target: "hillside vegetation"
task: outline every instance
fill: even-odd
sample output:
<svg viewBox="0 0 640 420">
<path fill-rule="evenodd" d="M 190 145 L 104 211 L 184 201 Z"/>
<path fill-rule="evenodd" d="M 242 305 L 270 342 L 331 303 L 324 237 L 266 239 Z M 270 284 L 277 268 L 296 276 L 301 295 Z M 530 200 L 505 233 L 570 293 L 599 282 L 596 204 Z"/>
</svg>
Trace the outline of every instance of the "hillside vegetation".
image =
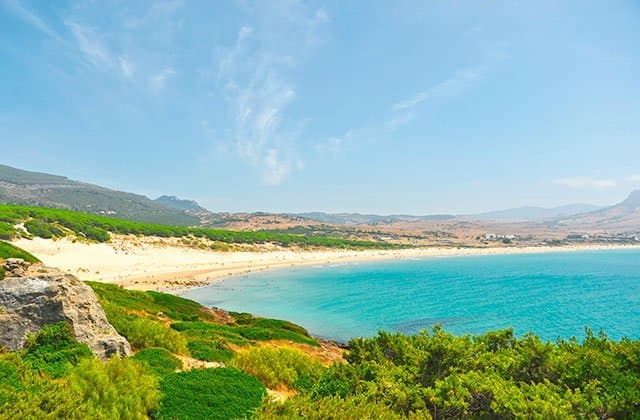
<svg viewBox="0 0 640 420">
<path fill-rule="evenodd" d="M 185 237 L 202 238 L 212 241 L 230 244 L 262 244 L 269 243 L 281 246 L 314 247 L 360 249 L 384 249 L 397 248 L 401 246 L 382 242 L 367 241 L 328 237 L 321 237 L 258 231 L 238 231 L 164 225 L 128 221 L 119 219 L 67 210 L 11 205 L 0 205 L 0 235 L 4 232 L 4 237 L 13 237 L 20 234 L 13 226 L 23 223 L 29 234 L 44 238 L 62 237 L 71 235 L 99 242 L 107 242 L 112 234 L 127 234 L 166 237 Z"/>
<path fill-rule="evenodd" d="M 0 203 L 6 203 L 61 208 L 96 214 L 109 214 L 119 218 L 155 223 L 162 223 L 180 225 L 195 225 L 199 224 L 199 218 L 182 209 L 167 205 L 160 201 L 155 201 L 141 195 L 114 190 L 82 182 L 71 180 L 66 177 L 22 170 L 0 164 Z"/>
</svg>

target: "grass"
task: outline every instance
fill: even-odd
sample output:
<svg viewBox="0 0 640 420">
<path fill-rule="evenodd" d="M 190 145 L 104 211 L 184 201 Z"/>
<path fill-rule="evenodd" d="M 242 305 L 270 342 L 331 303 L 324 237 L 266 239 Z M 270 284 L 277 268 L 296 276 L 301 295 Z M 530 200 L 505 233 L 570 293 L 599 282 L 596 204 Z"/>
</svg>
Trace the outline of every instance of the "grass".
<svg viewBox="0 0 640 420">
<path fill-rule="evenodd" d="M 36 257 L 29 253 L 4 241 L 0 241 L 0 259 L 19 258 L 31 263 L 40 262 Z"/>
<path fill-rule="evenodd" d="M 233 355 L 230 346 L 247 346 L 259 341 L 274 340 L 286 340 L 314 346 L 319 345 L 304 328 L 286 321 L 258 318 L 249 314 L 237 313 L 229 313 L 233 322 L 226 324 L 220 324 L 209 310 L 195 301 L 164 293 L 149 291 L 145 292 L 128 290 L 118 286 L 94 282 L 86 282 L 92 287 L 105 311 L 110 322 L 137 349 L 160 347 L 179 354 L 189 354 L 195 358 L 206 361 L 229 361 Z"/>
<path fill-rule="evenodd" d="M 219 340 L 237 345 L 248 345 L 255 341 L 280 340 L 286 340 L 318 347 L 318 343 L 302 328 L 298 331 L 294 331 L 290 326 L 291 324 L 284 321 L 255 318 L 255 322 L 251 324 L 233 325 L 226 325 L 214 324 L 200 321 L 194 322 L 181 322 L 173 324 L 172 328 L 181 332 L 192 339 Z"/>
<path fill-rule="evenodd" d="M 215 369 L 194 370 L 187 372 L 168 374 L 160 381 L 160 388 L 163 395 L 157 417 L 159 419 L 238 419 L 251 417 L 254 411 L 260 406 L 266 393 L 265 386 L 254 377 L 232 368 L 219 368 Z"/>
<path fill-rule="evenodd" d="M 167 374 L 172 373 L 179 369 L 183 369 L 183 364 L 181 360 L 173 355 L 171 352 L 163 348 L 148 348 L 137 353 L 133 358 L 134 359 L 141 362 L 147 366 L 149 370 L 159 376 L 163 376 Z"/>
<path fill-rule="evenodd" d="M 176 226 L 136 222 L 68 210 L 12 205 L 0 205 L 0 221 L 13 225 L 23 222 L 31 234 L 47 238 L 65 235 L 69 232 L 81 237 L 99 242 L 107 242 L 110 238 L 110 234 L 132 234 L 136 235 L 183 238 L 189 237 L 213 241 L 218 249 L 223 244 L 261 244 L 270 243 L 285 247 L 294 246 L 305 248 L 376 249 L 393 249 L 407 246 L 372 241 L 354 240 L 332 237 L 323 237 L 260 231 L 238 231 Z"/>
</svg>

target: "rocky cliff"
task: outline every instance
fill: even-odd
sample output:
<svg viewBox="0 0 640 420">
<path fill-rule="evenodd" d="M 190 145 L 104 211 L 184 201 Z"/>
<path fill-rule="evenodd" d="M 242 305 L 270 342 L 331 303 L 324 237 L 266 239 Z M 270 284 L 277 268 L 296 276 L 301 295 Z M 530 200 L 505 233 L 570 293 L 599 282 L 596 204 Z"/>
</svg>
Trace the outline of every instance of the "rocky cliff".
<svg viewBox="0 0 640 420">
<path fill-rule="evenodd" d="M 12 351 L 18 350 L 22 348 L 28 335 L 37 331 L 45 325 L 62 321 L 68 321 L 76 338 L 79 342 L 87 344 L 97 357 L 105 359 L 113 355 L 127 356 L 131 354 L 131 347 L 125 338 L 118 334 L 108 322 L 104 312 L 91 288 L 74 277 L 54 269 L 47 268 L 39 264 L 31 265 L 15 258 L 3 262 L 5 273 L 5 279 L 0 281 L 0 346 Z"/>
</svg>

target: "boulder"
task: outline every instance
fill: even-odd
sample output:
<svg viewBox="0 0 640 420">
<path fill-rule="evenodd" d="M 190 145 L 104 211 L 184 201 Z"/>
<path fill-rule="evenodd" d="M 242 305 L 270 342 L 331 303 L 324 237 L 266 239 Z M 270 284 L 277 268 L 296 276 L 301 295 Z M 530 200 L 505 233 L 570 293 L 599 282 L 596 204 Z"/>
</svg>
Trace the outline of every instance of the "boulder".
<svg viewBox="0 0 640 420">
<path fill-rule="evenodd" d="M 47 268 L 39 264 L 32 266 L 12 260 L 5 263 L 6 278 L 0 282 L 0 347 L 13 351 L 22 349 L 29 334 L 37 332 L 45 325 L 65 321 L 69 322 L 75 337 L 79 342 L 87 344 L 94 354 L 101 359 L 106 359 L 113 355 L 126 356 L 131 354 L 130 344 L 108 322 L 104 312 L 91 288 L 71 275 Z"/>
</svg>

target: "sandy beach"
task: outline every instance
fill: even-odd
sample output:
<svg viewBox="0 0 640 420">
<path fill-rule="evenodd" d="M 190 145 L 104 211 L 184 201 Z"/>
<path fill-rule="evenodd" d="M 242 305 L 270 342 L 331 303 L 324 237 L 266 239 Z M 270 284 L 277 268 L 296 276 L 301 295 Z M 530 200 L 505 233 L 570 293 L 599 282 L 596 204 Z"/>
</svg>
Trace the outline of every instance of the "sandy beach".
<svg viewBox="0 0 640 420">
<path fill-rule="evenodd" d="M 563 252 L 620 248 L 624 246 L 606 245 L 578 245 L 558 247 L 511 247 L 481 248 L 442 248 L 438 247 L 392 250 L 367 250 L 363 251 L 341 250 L 309 250 L 272 249 L 261 251 L 221 252 L 191 248 L 169 243 L 163 243 L 157 238 L 144 238 L 116 237 L 109 243 L 91 243 L 73 242 L 67 239 L 53 240 L 36 238 L 17 240 L 14 244 L 34 254 L 48 266 L 55 267 L 85 280 L 119 284 L 127 288 L 145 290 L 179 290 L 203 285 L 217 279 L 258 271 L 308 265 L 335 264 L 381 260 L 444 256 L 483 255 L 551 252 Z"/>
</svg>

